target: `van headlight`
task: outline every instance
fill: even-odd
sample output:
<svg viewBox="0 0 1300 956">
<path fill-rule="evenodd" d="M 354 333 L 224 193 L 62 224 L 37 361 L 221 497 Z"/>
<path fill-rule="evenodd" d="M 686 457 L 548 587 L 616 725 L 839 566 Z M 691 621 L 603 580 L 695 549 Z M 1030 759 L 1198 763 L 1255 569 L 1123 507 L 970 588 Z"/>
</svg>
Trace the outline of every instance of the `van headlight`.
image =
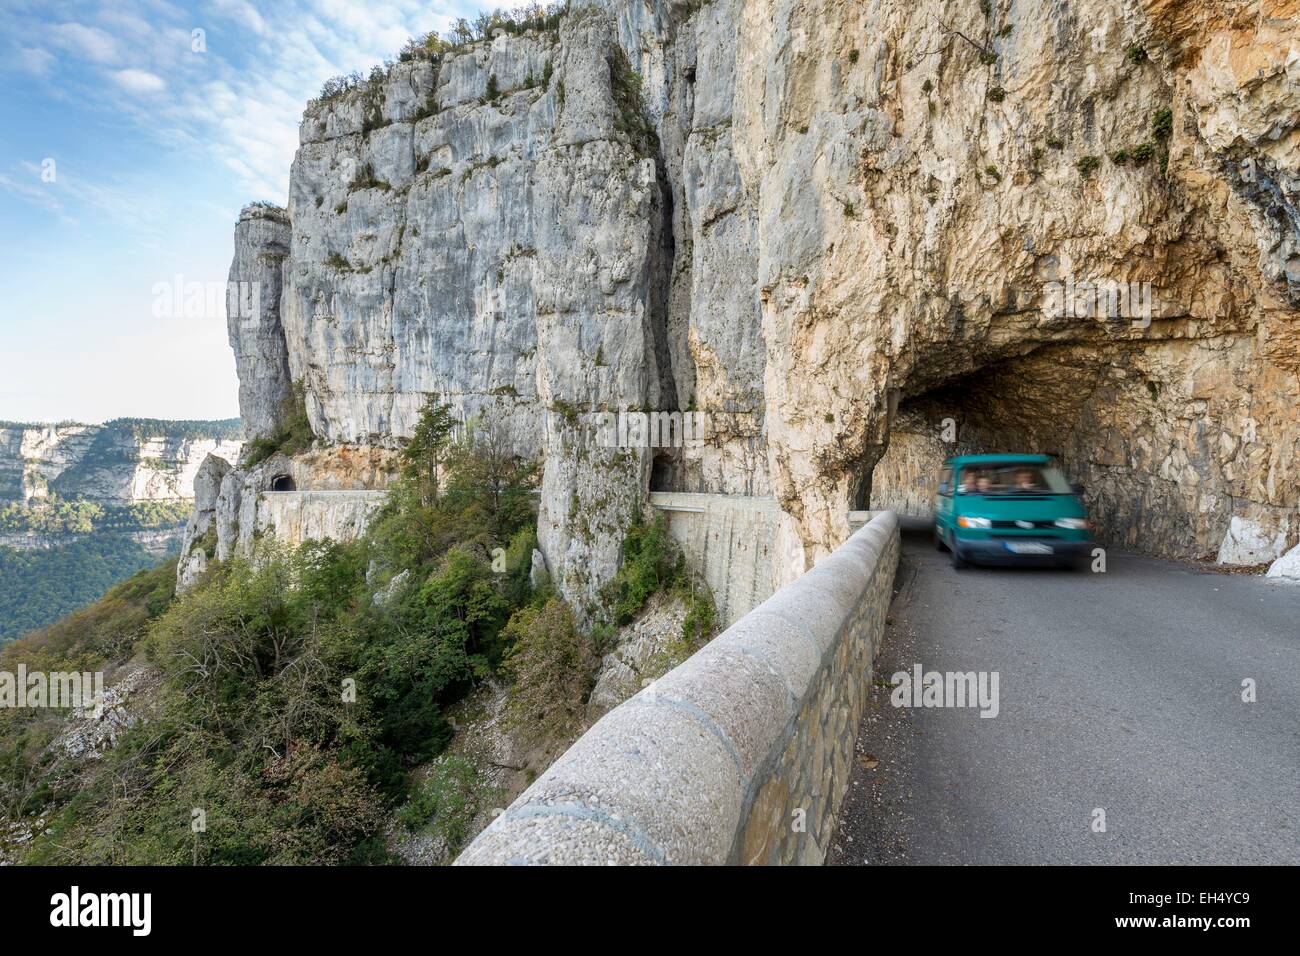
<svg viewBox="0 0 1300 956">
<path fill-rule="evenodd" d="M 957 523 L 960 527 L 980 529 L 987 529 L 992 527 L 992 521 L 986 518 L 961 516 L 957 519 Z"/>
<path fill-rule="evenodd" d="M 1059 528 L 1075 530 L 1087 530 L 1089 526 L 1087 519 L 1077 518 L 1063 518 L 1055 520 L 1054 525 Z"/>
</svg>

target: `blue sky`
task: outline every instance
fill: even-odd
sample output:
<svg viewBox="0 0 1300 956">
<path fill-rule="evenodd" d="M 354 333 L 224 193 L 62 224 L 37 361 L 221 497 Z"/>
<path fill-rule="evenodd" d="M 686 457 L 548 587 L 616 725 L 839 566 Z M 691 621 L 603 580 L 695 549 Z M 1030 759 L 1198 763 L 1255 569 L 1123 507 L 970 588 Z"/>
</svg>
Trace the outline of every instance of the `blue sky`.
<svg viewBox="0 0 1300 956">
<path fill-rule="evenodd" d="M 159 290 L 180 283 L 225 283 L 238 208 L 255 198 L 284 203 L 301 109 L 330 75 L 359 70 L 394 56 L 409 36 L 447 28 L 455 18 L 500 5 L 462 0 L 217 0 L 213 2 L 5 0 L 0 5 L 0 130 L 0 278 L 0 420 L 105 420 L 115 417 L 220 418 L 237 416 L 237 385 L 222 312 L 171 316 L 159 303 Z"/>
</svg>

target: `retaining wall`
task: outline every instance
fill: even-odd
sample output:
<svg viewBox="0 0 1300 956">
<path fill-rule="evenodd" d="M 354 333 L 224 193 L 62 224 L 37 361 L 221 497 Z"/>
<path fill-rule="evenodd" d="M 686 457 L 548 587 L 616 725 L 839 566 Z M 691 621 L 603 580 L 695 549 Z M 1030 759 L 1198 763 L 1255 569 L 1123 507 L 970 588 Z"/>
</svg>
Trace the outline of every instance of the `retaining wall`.
<svg viewBox="0 0 1300 956">
<path fill-rule="evenodd" d="M 259 531 L 273 535 L 279 541 L 295 547 L 308 539 L 345 542 L 355 540 L 361 536 L 374 513 L 387 499 L 387 491 L 357 490 L 307 491 L 261 492 L 257 502 L 256 524 Z"/>
<path fill-rule="evenodd" d="M 900 549 L 897 516 L 887 512 L 877 515 L 807 574 L 777 592 L 680 666 L 599 720 L 464 851 L 456 864 L 821 864 L 848 781 L 854 744 L 884 626 Z"/>
<path fill-rule="evenodd" d="M 701 575 L 712 591 L 721 621 L 726 625 L 734 623 L 773 594 L 773 547 L 780 510 L 774 498 L 708 494 L 656 492 L 650 494 L 650 504 L 666 516 L 669 533 L 684 553 L 688 566 Z"/>
</svg>

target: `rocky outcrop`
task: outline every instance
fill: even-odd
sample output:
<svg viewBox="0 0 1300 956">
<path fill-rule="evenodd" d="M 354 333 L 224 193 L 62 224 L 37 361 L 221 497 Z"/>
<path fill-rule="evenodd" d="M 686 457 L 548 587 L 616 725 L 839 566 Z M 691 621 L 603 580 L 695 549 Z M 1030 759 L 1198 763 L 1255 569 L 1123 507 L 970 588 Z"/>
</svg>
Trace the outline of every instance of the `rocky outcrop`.
<svg viewBox="0 0 1300 956">
<path fill-rule="evenodd" d="M 348 541 L 359 538 L 385 497 L 383 490 L 397 466 L 391 449 L 345 445 L 327 448 L 316 448 L 292 458 L 278 452 L 253 466 L 223 468 L 216 461 L 206 462 L 195 484 L 195 508 L 182 541 L 177 573 L 178 591 L 190 588 L 212 560 L 227 561 L 234 555 L 252 557 L 259 539 L 266 536 L 293 547 L 310 539 Z"/>
<path fill-rule="evenodd" d="M 124 674 L 88 707 L 74 708 L 70 713 L 67 722 L 54 742 L 55 747 L 73 759 L 96 760 L 115 747 L 121 737 L 145 718 L 144 713 L 153 694 L 157 691 L 160 681 L 156 673 L 145 667 L 139 667 Z"/>
<path fill-rule="evenodd" d="M 62 547 L 90 537 L 92 533 L 26 533 L 0 533 L 0 547 L 29 551 L 46 551 Z M 114 532 L 136 543 L 147 553 L 160 559 L 172 552 L 184 538 L 184 525 L 119 532 Z"/>
<path fill-rule="evenodd" d="M 616 634 L 613 648 L 604 656 L 587 704 L 587 721 L 589 725 L 679 664 L 694 648 L 687 649 L 682 632 L 687 609 L 683 601 L 677 596 L 654 595 L 641 614 Z"/>
<path fill-rule="evenodd" d="M 773 482 L 790 520 L 786 529 L 813 558 L 835 540 L 848 503 L 873 499 L 872 470 L 887 445 L 897 411 L 919 401 L 945 413 L 927 424 L 938 434 L 943 417 L 989 435 L 991 445 L 1061 449 L 1073 469 L 1092 476 L 1089 492 L 1119 538 L 1158 552 L 1188 555 L 1217 548 L 1234 514 L 1295 539 L 1297 423 L 1294 419 L 1296 322 L 1275 272 L 1260 272 L 1251 205 L 1223 177 L 1224 156 L 1200 134 L 1187 59 L 1137 3 L 977 4 L 748 3 L 738 29 L 737 136 L 743 174 L 758 191 L 761 297 L 767 353 L 767 426 Z M 1150 281 L 1157 306 L 1149 326 L 1138 316 L 1053 315 L 1050 285 L 1073 280 Z M 1229 46 L 1253 42 L 1253 19 L 1220 39 Z M 1283 45 L 1275 46 L 1274 71 L 1285 71 Z M 1266 101 L 1286 84 L 1254 89 Z"/>
<path fill-rule="evenodd" d="M 309 416 L 323 446 L 394 448 L 410 431 L 427 392 L 443 395 L 464 417 L 494 417 L 520 452 L 546 458 L 538 537 L 550 572 L 582 612 L 617 565 L 620 530 L 651 489 L 774 495 L 782 511 L 773 548 L 779 581 L 792 579 L 847 536 L 849 510 L 898 502 L 924 509 L 939 460 L 957 450 L 1054 450 L 1086 491 L 1104 540 L 1167 555 L 1269 561 L 1300 541 L 1300 313 L 1297 309 L 1297 110 L 1295 1 L 1080 0 L 1076 4 L 797 0 L 603 0 L 565 17 L 559 31 L 507 34 L 394 66 L 384 77 L 307 109 L 286 212 L 291 225 L 280 310 L 290 377 L 303 380 Z M 703 411 L 708 439 L 688 448 L 605 448 L 578 441 L 583 413 L 626 408 Z"/>
<path fill-rule="evenodd" d="M 217 504 L 222 482 L 232 469 L 229 461 L 210 454 L 200 466 L 194 482 L 194 509 L 187 523 L 182 541 L 182 549 L 177 568 L 177 591 L 182 592 L 193 586 L 207 568 L 209 560 L 215 557 Z"/>
<path fill-rule="evenodd" d="M 658 407 L 671 371 L 664 349 L 663 289 L 671 262 L 666 231 L 667 203 L 626 57 L 607 18 L 587 12 L 569 15 L 559 31 L 505 35 L 449 53 L 439 62 L 399 62 L 386 78 L 308 109 L 292 174 L 288 214 L 292 227 L 280 306 L 291 377 L 303 381 L 307 411 L 321 444 L 391 447 L 409 434 L 429 393 L 454 404 L 463 418 L 490 416 L 519 453 L 546 459 L 538 531 L 549 569 L 581 608 L 617 566 L 621 527 L 640 509 L 651 465 L 642 449 L 607 449 L 575 441 L 573 425 L 584 412 L 623 407 Z M 224 513 L 243 515 L 236 538 L 260 521 L 248 508 L 247 477 L 231 476 Z M 271 388 L 241 386 L 242 412 L 252 422 L 268 418 Z M 234 278 L 256 254 L 241 220 Z M 265 355 L 264 342 L 243 342 L 244 327 L 232 325 L 237 354 Z M 221 554 L 233 538 L 218 521 Z M 254 363 L 244 363 L 240 376 L 259 374 Z M 313 474 L 298 489 L 319 488 Z"/>
<path fill-rule="evenodd" d="M 253 204 L 242 209 L 235 233 L 234 252 L 227 289 L 227 320 L 229 340 L 235 355 L 241 415 L 248 438 L 273 438 L 282 426 L 291 384 L 287 350 L 280 316 L 283 267 L 289 253 L 291 230 L 285 210 L 264 204 Z"/>
<path fill-rule="evenodd" d="M 1273 581 L 1295 584 L 1300 584 L 1300 545 L 1298 545 L 1272 563 L 1266 574 L 1266 578 Z"/>
</svg>

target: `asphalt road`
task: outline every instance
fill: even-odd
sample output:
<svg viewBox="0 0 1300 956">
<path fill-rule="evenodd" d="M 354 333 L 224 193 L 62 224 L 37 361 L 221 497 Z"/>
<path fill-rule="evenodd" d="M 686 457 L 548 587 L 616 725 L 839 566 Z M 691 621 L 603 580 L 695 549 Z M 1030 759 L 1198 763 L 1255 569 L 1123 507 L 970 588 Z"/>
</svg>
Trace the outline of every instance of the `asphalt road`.
<svg viewBox="0 0 1300 956">
<path fill-rule="evenodd" d="M 837 864 L 1300 864 L 1300 587 L 1269 583 L 1259 576 L 1221 573 L 1109 550 L 1106 573 L 1022 569 L 954 568 L 931 545 L 928 529 L 906 531 L 893 608 L 866 714 L 858 731 L 857 759 L 828 861 Z M 890 676 L 919 664 L 927 671 L 998 672 L 998 715 L 981 719 L 978 708 L 892 706 Z M 1242 702 L 1242 681 L 1255 680 L 1257 702 Z M 1103 809 L 1105 832 L 1096 828 Z"/>
</svg>

